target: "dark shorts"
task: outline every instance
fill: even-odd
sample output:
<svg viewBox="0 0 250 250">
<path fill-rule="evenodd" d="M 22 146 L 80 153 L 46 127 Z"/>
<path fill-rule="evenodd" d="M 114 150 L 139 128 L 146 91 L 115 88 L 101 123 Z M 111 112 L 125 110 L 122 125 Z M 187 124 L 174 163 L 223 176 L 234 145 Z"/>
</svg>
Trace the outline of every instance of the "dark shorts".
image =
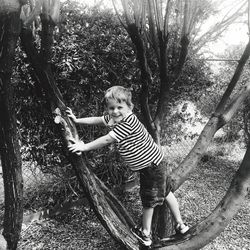
<svg viewBox="0 0 250 250">
<path fill-rule="evenodd" d="M 172 191 L 171 178 L 167 175 L 166 166 L 165 167 L 163 163 L 160 163 L 158 167 L 156 164 L 152 163 L 150 166 L 140 170 L 140 194 L 143 207 L 147 208 L 151 207 L 155 207 L 158 205 L 162 205 L 169 192 Z"/>
</svg>

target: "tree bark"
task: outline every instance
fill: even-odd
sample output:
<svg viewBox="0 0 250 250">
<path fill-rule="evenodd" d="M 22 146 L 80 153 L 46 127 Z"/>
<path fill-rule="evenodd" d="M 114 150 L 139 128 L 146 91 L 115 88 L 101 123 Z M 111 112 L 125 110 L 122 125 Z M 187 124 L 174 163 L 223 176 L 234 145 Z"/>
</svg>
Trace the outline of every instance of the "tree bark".
<svg viewBox="0 0 250 250">
<path fill-rule="evenodd" d="M 2 165 L 4 185 L 5 204 L 4 219 L 3 228 L 4 226 L 3 234 L 7 242 L 8 249 L 16 249 L 20 235 L 23 216 L 23 185 L 20 148 L 18 137 L 15 112 L 14 91 L 14 87 L 11 81 L 11 77 L 13 65 L 13 60 L 15 53 L 16 44 L 20 33 L 20 9 L 21 7 L 18 1 L 0 1 L 0 83 L 0 144 L 1 150 L 0 150 Z"/>
<path fill-rule="evenodd" d="M 136 53 L 139 66 L 141 73 L 141 77 L 142 85 L 141 83 L 140 103 L 143 119 L 145 126 L 154 139 L 159 142 L 159 134 L 157 134 L 156 128 L 155 128 L 149 107 L 148 101 L 149 91 L 149 86 L 152 85 L 152 77 L 150 69 L 147 61 L 146 54 L 145 45 L 138 28 L 134 23 L 127 25 L 126 29 L 132 41 L 135 46 L 135 53 Z"/>
<path fill-rule="evenodd" d="M 250 142 L 250 124 L 249 126 L 250 122 L 250 99 L 248 98 L 245 103 L 243 111 L 243 121 L 244 127 L 245 139 L 245 143 L 248 145 Z"/>
</svg>

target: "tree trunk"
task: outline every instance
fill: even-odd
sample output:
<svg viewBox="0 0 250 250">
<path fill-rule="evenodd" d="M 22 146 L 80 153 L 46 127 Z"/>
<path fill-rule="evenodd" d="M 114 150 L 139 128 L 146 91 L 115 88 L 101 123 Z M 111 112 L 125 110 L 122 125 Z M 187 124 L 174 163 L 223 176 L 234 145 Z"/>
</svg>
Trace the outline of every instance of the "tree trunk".
<svg viewBox="0 0 250 250">
<path fill-rule="evenodd" d="M 138 27 L 133 23 L 134 24 L 129 24 L 127 27 L 127 31 L 129 34 L 132 41 L 135 46 L 135 53 L 136 53 L 139 66 L 141 73 L 141 83 L 140 102 L 141 110 L 143 118 L 143 121 L 148 131 L 154 139 L 155 141 L 159 143 L 159 133 L 157 133 L 156 128 L 154 125 L 153 121 L 149 107 L 148 100 L 149 90 L 149 86 L 152 85 L 152 78 L 150 68 L 149 68 L 146 56 L 146 52 L 144 42 L 140 34 Z"/>
<path fill-rule="evenodd" d="M 4 223 L 3 224 L 4 229 L 3 234 L 7 242 L 8 249 L 16 249 L 20 235 L 23 216 L 23 185 L 20 148 L 18 138 L 15 112 L 14 91 L 14 87 L 11 83 L 11 76 L 16 45 L 20 32 L 20 6 L 19 2 L 9 1 L 7 6 L 7 1 L 0 1 L 0 64 L 0 142 L 1 152 L 0 150 L 2 164 L 4 185 L 5 203 Z"/>
<path fill-rule="evenodd" d="M 76 173 L 80 184 L 85 192 L 90 204 L 101 223 L 114 239 L 128 249 L 134 250 L 139 249 L 137 241 L 131 233 L 129 229 L 135 225 L 132 219 L 122 205 L 112 193 L 94 174 L 88 167 L 87 161 L 84 157 L 69 153 L 69 159 Z M 51 105 L 53 107 L 52 112 L 56 116 L 61 128 L 63 141 L 65 142 L 65 146 L 69 145 L 69 139 L 78 138 L 77 132 L 75 127 L 67 116 L 66 111 L 65 113 L 66 108 L 59 90 L 56 86 L 48 62 L 44 64 L 43 59 L 40 59 L 32 40 L 32 30 L 25 28 L 27 29 L 22 29 L 21 38 L 23 48 L 27 55 L 34 69 L 36 78 L 40 86 L 46 94 L 45 95 L 48 101 Z M 39 63 L 43 61 L 43 64 Z"/>
</svg>

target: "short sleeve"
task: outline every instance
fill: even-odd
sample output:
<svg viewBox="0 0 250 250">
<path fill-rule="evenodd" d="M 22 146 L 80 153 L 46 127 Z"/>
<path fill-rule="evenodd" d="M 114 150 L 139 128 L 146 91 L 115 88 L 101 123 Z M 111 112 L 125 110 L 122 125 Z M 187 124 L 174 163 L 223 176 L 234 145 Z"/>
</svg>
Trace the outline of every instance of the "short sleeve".
<svg viewBox="0 0 250 250">
<path fill-rule="evenodd" d="M 117 124 L 116 124 L 113 129 L 110 133 L 111 137 L 115 138 L 118 142 L 122 141 L 124 139 L 133 132 L 132 128 L 130 124 L 126 122 L 122 122 Z"/>
<path fill-rule="evenodd" d="M 109 115 L 105 115 L 103 116 L 102 117 L 103 122 L 107 127 L 110 120 L 110 116 Z"/>
<path fill-rule="evenodd" d="M 116 135 L 113 130 L 108 133 L 108 134 L 117 141 L 118 141 L 118 140 L 116 136 Z"/>
</svg>

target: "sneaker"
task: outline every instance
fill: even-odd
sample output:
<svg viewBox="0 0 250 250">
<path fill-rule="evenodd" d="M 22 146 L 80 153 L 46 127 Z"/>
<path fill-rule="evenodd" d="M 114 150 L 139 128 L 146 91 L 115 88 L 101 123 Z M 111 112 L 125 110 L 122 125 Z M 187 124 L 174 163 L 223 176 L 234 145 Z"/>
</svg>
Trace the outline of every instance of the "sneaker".
<svg viewBox="0 0 250 250">
<path fill-rule="evenodd" d="M 189 228 L 186 224 L 182 223 L 184 224 L 177 224 L 176 229 L 175 227 L 176 234 L 184 235 L 187 234 L 188 230 L 189 232 Z"/>
<path fill-rule="evenodd" d="M 135 227 L 131 229 L 132 234 L 139 240 L 139 242 L 146 246 L 150 246 L 152 243 L 151 234 L 148 236 L 144 234 L 141 228 Z"/>
</svg>

